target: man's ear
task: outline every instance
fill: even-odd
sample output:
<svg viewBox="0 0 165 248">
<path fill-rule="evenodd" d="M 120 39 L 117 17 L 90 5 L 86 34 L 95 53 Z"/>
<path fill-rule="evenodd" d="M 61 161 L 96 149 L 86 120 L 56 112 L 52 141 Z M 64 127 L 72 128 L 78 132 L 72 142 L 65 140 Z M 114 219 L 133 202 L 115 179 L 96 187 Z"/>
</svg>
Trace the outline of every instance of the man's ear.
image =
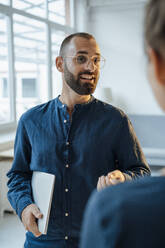
<svg viewBox="0 0 165 248">
<path fill-rule="evenodd" d="M 56 57 L 56 67 L 58 71 L 63 72 L 63 58 L 61 56 L 57 56 L 59 57 Z"/>
<path fill-rule="evenodd" d="M 154 49 L 150 48 L 148 48 L 147 53 L 148 51 L 149 60 L 153 67 L 153 70 L 158 83 L 162 84 L 160 85 L 165 85 L 165 60 L 159 55 L 157 53 Z"/>
</svg>

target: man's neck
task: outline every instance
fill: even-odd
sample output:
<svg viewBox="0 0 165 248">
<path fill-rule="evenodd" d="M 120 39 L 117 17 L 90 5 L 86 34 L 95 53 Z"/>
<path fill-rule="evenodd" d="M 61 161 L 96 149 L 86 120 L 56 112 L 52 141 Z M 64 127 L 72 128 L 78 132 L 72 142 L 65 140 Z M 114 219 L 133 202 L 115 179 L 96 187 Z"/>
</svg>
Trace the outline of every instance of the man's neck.
<svg viewBox="0 0 165 248">
<path fill-rule="evenodd" d="M 77 104 L 81 104 L 86 103 L 90 100 L 91 96 L 92 95 L 79 95 L 76 93 L 65 94 L 65 92 L 62 92 L 62 93 L 59 98 L 59 99 L 62 103 L 67 105 L 67 107 L 69 114 L 72 114 L 74 107 Z"/>
</svg>

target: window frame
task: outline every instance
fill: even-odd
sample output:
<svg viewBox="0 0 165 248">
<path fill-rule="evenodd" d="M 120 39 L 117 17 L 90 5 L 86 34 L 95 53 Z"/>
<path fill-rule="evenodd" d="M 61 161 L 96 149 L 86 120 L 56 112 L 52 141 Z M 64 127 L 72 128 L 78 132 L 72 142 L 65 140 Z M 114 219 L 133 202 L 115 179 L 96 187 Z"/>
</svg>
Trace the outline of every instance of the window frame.
<svg viewBox="0 0 165 248">
<path fill-rule="evenodd" d="M 13 20 L 13 15 L 16 14 L 36 20 L 45 24 L 46 28 L 46 55 L 47 59 L 46 63 L 47 75 L 48 100 L 52 99 L 53 94 L 52 69 L 52 55 L 51 50 L 52 46 L 51 39 L 51 31 L 52 29 L 56 29 L 58 33 L 58 31 L 63 31 L 63 32 L 68 34 L 72 33 L 76 31 L 74 23 L 75 17 L 74 19 L 75 14 L 74 3 L 75 0 L 66 0 L 68 6 L 68 1 L 69 1 L 70 7 L 70 12 L 72 15 L 71 21 L 71 25 L 70 26 L 57 23 L 48 19 L 48 0 L 45 0 L 45 17 L 43 17 L 37 16 L 16 8 L 12 7 L 12 0 L 10 0 L 10 5 L 8 5 L 0 4 L 0 13 L 6 16 L 7 20 L 8 52 L 8 72 L 9 76 L 8 76 L 10 104 L 11 121 L 3 123 L 0 123 L 0 134 L 5 132 L 9 130 L 16 129 L 17 124 L 16 115 L 16 79 L 15 81 L 16 75 L 15 66 L 14 43 Z"/>
</svg>

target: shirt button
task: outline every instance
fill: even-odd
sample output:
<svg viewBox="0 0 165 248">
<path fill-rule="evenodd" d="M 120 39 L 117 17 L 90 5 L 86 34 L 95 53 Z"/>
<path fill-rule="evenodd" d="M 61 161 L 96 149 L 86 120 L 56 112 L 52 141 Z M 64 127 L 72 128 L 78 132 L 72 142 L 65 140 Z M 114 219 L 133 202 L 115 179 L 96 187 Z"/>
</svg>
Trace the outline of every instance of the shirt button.
<svg viewBox="0 0 165 248">
<path fill-rule="evenodd" d="M 66 218 L 69 214 L 67 213 L 65 213 Z"/>
<path fill-rule="evenodd" d="M 67 147 L 69 144 L 69 142 L 66 142 Z"/>
<path fill-rule="evenodd" d="M 68 189 L 66 187 L 65 192 L 68 192 Z"/>
<path fill-rule="evenodd" d="M 64 123 L 68 122 L 66 121 L 68 120 L 64 120 Z"/>
<path fill-rule="evenodd" d="M 65 236 L 65 240 L 68 240 L 68 236 Z"/>
<path fill-rule="evenodd" d="M 69 165 L 67 163 L 65 167 L 68 168 L 69 168 Z"/>
</svg>

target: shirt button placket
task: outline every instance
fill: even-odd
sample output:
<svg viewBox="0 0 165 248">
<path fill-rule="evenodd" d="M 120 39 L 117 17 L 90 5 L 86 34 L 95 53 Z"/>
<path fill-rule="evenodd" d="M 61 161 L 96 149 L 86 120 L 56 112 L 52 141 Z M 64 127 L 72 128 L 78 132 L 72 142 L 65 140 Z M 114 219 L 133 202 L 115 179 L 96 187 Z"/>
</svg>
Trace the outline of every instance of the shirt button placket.
<svg viewBox="0 0 165 248">
<path fill-rule="evenodd" d="M 68 140 L 66 142 L 66 146 L 69 153 L 69 146 L 70 144 Z M 65 218 L 68 218 L 69 214 L 67 211 L 67 209 L 66 207 L 66 211 L 64 215 L 65 215 Z M 68 182 L 66 182 L 65 194 L 66 193 L 69 191 L 67 187 Z M 65 167 L 67 169 L 70 167 L 69 164 L 66 164 Z M 65 240 L 68 240 L 68 237 L 66 232 Z M 68 120 L 64 120 L 64 123 L 68 122 L 66 121 Z M 66 195 L 67 199 L 68 199 L 68 198 Z M 68 160 L 68 157 L 67 158 Z"/>
</svg>

